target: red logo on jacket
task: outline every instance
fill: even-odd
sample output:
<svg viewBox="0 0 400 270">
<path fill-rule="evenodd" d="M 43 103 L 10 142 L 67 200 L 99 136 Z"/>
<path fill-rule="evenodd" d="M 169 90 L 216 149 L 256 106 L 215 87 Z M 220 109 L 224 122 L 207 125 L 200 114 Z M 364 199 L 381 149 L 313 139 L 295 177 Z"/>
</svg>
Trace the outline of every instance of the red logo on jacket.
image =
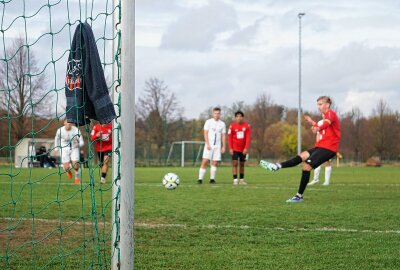
<svg viewBox="0 0 400 270">
<path fill-rule="evenodd" d="M 65 82 L 66 87 L 71 91 L 75 90 L 76 89 L 81 89 L 81 60 L 77 60 L 73 59 L 69 61 L 68 62 L 67 69 L 67 73 L 66 77 Z"/>
</svg>

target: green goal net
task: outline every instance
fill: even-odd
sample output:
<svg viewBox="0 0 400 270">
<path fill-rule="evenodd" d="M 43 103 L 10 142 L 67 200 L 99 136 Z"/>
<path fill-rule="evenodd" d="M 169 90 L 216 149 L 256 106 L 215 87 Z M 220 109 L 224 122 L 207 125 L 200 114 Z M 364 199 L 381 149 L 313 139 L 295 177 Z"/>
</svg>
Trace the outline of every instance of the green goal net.
<svg viewBox="0 0 400 270">
<path fill-rule="evenodd" d="M 0 2 L 0 133 L 0 269 L 110 269 L 114 260 L 119 269 L 121 257 L 120 241 L 119 210 L 121 156 L 120 123 L 121 108 L 118 88 L 121 84 L 120 60 L 121 44 L 121 1 L 95 0 L 4 0 Z M 91 124 L 79 126 L 85 144 L 80 149 L 80 184 L 73 183 L 60 164 L 59 147 L 53 143 L 57 129 L 63 126 L 63 120 L 66 116 L 65 83 L 67 64 L 75 29 L 85 22 L 91 26 L 110 95 L 114 96 L 113 104 L 118 118 L 113 123 L 114 148 L 112 152 L 113 166 L 109 170 L 104 184 L 100 184 L 101 166 L 94 148 L 95 142 L 90 140 Z"/>
</svg>

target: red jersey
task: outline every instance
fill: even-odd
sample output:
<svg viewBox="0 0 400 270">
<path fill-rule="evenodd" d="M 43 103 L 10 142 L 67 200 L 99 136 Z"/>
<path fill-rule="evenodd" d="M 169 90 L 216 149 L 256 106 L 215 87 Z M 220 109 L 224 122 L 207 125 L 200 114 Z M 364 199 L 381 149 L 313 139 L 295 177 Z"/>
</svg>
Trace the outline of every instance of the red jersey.
<svg viewBox="0 0 400 270">
<path fill-rule="evenodd" d="M 244 149 L 248 149 L 249 148 L 250 140 L 250 125 L 246 122 L 243 121 L 241 124 L 235 122 L 230 125 L 228 131 L 228 142 L 229 148 L 236 152 L 243 152 Z"/>
<path fill-rule="evenodd" d="M 106 124 L 102 125 L 100 124 L 96 124 L 93 128 L 90 135 L 91 141 L 95 141 L 95 147 L 97 152 L 113 151 L 112 150 L 112 124 Z"/>
<path fill-rule="evenodd" d="M 340 133 L 340 125 L 339 120 L 336 114 L 333 110 L 329 109 L 324 115 L 323 113 L 323 119 L 329 119 L 331 123 L 330 125 L 323 129 L 319 131 L 319 136 L 318 140 L 315 145 L 317 147 L 325 148 L 334 152 L 338 151 L 341 134 Z M 322 119 L 319 123 L 323 121 Z"/>
</svg>

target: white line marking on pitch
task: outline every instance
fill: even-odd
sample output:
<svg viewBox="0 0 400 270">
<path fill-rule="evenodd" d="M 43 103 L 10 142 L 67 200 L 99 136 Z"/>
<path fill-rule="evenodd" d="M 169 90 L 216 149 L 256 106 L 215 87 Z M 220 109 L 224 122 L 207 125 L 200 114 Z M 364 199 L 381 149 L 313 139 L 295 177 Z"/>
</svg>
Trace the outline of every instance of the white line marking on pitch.
<svg viewBox="0 0 400 270">
<path fill-rule="evenodd" d="M 312 228 L 294 228 L 272 227 L 254 227 L 246 225 L 218 225 L 212 224 L 197 226 L 198 225 L 193 226 L 184 224 L 163 224 L 141 223 L 135 223 L 135 226 L 139 227 L 148 228 L 183 228 L 185 229 L 190 228 L 221 229 L 240 229 L 244 230 L 251 229 L 267 230 L 286 231 L 294 231 L 317 232 L 333 232 L 356 233 L 365 233 L 388 234 L 400 234 L 400 230 L 366 230 L 368 229 L 362 230 L 356 229 L 336 228 L 332 227 Z"/>
<path fill-rule="evenodd" d="M 373 230 L 365 229 L 361 230 L 359 229 L 337 228 L 333 227 L 311 228 L 295 228 L 273 227 L 257 227 L 245 225 L 217 225 L 213 224 L 201 225 L 192 225 L 172 223 L 158 223 L 160 224 L 150 223 L 136 222 L 134 226 L 144 228 L 154 229 L 161 228 L 181 228 L 186 229 L 190 228 L 201 229 L 238 229 L 245 230 L 252 229 L 265 230 L 284 231 L 291 232 L 295 231 L 314 232 L 337 232 L 348 233 L 391 234 L 400 234 L 400 230 Z M 59 224 L 61 220 L 55 219 L 45 219 L 35 218 L 35 221 L 52 224 Z M 0 218 L 0 220 L 4 220 L 17 222 L 24 221 L 33 221 L 29 218 Z M 72 224 L 82 225 L 84 223 L 82 221 L 69 221 L 63 220 L 62 223 L 71 225 Z M 99 219 L 98 223 L 105 224 L 111 224 L 108 222 L 104 222 Z M 85 223 L 92 223 L 89 219 Z"/>
<path fill-rule="evenodd" d="M 256 188 L 269 189 L 294 189 L 291 187 L 274 186 L 271 184 L 262 185 L 258 184 L 251 184 L 244 186 L 238 187 L 231 185 L 227 183 L 218 184 L 212 185 L 213 188 L 217 188 L 233 186 L 231 187 L 236 188 L 251 188 L 258 189 Z M 378 185 L 382 187 L 400 187 L 400 184 L 381 184 L 359 183 L 360 184 L 355 183 L 351 183 L 343 184 L 340 183 L 336 184 L 332 184 L 332 187 L 337 186 L 344 187 L 349 186 L 349 187 L 353 186 L 364 187 L 376 186 Z M 56 182 L 49 183 L 49 178 L 44 181 L 36 181 L 38 182 L 33 181 L 34 186 L 35 185 L 64 186 L 75 186 L 76 184 L 67 182 L 61 183 L 54 183 Z M 154 187 L 162 187 L 162 184 L 150 183 L 135 183 L 135 186 Z M 201 187 L 201 185 L 195 184 L 186 184 L 184 183 L 179 186 L 181 187 L 188 188 L 197 187 Z M 27 185 L 28 181 L 26 182 L 14 181 L 13 184 L 18 185 Z M 314 186 L 313 189 L 317 189 L 316 188 L 320 191 L 326 189 L 328 191 L 329 187 L 322 187 L 319 190 L 318 186 Z M 0 185 L 10 185 L 10 182 L 0 182 Z M 83 184 L 89 184 L 89 182 L 84 181 Z M 202 184 L 206 186 L 208 184 Z"/>
</svg>

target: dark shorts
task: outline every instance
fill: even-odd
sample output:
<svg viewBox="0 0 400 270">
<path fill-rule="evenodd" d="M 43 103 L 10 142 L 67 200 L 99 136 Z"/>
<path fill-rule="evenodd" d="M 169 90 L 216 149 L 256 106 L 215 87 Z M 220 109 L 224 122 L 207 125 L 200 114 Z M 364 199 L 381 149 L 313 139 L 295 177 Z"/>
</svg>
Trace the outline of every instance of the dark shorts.
<svg viewBox="0 0 400 270">
<path fill-rule="evenodd" d="M 234 151 L 232 156 L 232 160 L 240 160 L 241 162 L 245 162 L 246 160 L 246 154 L 245 156 L 242 152 L 238 152 Z"/>
<path fill-rule="evenodd" d="M 112 152 L 110 149 L 109 151 L 99 152 L 97 152 L 99 158 L 99 162 L 102 163 L 103 163 L 105 155 L 106 156 L 111 157 L 112 153 Z"/>
<path fill-rule="evenodd" d="M 336 152 L 323 148 L 317 147 L 313 148 L 306 151 L 310 154 L 310 155 L 308 159 L 304 161 L 308 164 L 314 169 L 318 167 L 322 164 L 336 156 Z"/>
</svg>

